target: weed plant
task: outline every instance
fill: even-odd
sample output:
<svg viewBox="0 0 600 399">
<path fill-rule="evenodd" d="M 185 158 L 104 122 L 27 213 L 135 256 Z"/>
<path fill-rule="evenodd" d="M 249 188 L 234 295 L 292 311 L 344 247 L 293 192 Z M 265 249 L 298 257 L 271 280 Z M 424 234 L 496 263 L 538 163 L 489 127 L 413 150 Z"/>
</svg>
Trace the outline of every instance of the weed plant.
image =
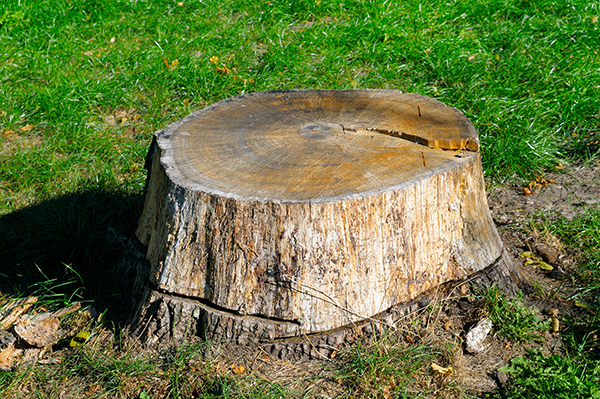
<svg viewBox="0 0 600 399">
<path fill-rule="evenodd" d="M 521 293 L 515 298 L 508 297 L 504 294 L 496 287 L 491 287 L 484 297 L 485 307 L 489 313 L 489 316 L 498 335 L 505 337 L 515 342 L 528 342 L 532 340 L 538 340 L 542 338 L 543 332 L 548 330 L 550 326 L 550 320 L 543 321 L 539 315 L 537 310 L 526 307 L 523 303 Z"/>
<path fill-rule="evenodd" d="M 527 355 L 513 358 L 510 364 L 499 370 L 514 376 L 509 385 L 508 389 L 498 396 L 508 399 L 526 398 L 549 399 L 569 399 L 600 398 L 600 363 L 584 363 L 578 362 L 569 356 L 545 356 L 535 350 L 530 350 Z"/>
</svg>

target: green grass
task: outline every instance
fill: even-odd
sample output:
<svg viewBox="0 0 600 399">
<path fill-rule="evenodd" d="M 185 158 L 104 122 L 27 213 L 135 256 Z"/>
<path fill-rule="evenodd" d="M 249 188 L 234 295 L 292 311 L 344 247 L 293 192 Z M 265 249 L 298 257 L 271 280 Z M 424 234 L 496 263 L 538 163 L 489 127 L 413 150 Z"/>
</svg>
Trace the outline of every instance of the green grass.
<svg viewBox="0 0 600 399">
<path fill-rule="evenodd" d="M 435 357 L 435 353 L 426 347 L 408 348 L 396 343 L 387 347 L 379 343 L 365 348 L 360 343 L 351 352 L 346 354 L 349 360 L 346 366 L 340 370 L 339 379 L 353 392 L 372 397 L 383 397 L 383 391 L 386 386 L 389 393 L 401 393 L 411 390 L 410 384 L 415 382 L 415 373 L 426 366 Z"/>
<path fill-rule="evenodd" d="M 524 304 L 521 295 L 514 298 L 508 297 L 504 294 L 496 287 L 492 287 L 484 296 L 484 305 L 488 313 L 497 334 L 506 338 L 514 342 L 528 342 L 532 340 L 538 340 L 542 339 L 544 331 L 550 330 L 550 320 L 542 321 L 541 317 L 537 314 L 539 310 L 527 308 Z"/>
<path fill-rule="evenodd" d="M 336 372 L 338 381 L 346 388 L 346 397 L 388 398 L 392 397 L 403 398 L 422 397 L 426 395 L 438 396 L 442 394 L 447 397 L 460 396 L 460 391 L 452 386 L 452 378 L 441 378 L 437 379 L 429 372 L 432 363 L 438 363 L 442 367 L 452 366 L 452 348 L 445 348 L 428 345 L 409 345 L 397 334 L 389 334 L 368 345 L 359 344 L 350 350 L 346 351 L 340 356 L 341 364 Z"/>
<path fill-rule="evenodd" d="M 3 137 L 1 212 L 7 211 L 83 187 L 93 187 L 101 182 L 127 190 L 140 190 L 144 176 L 141 166 L 151 133 L 192 111 L 224 98 L 251 91 L 297 88 L 391 88 L 433 96 L 464 111 L 477 127 L 482 138 L 486 172 L 502 179 L 517 174 L 530 177 L 569 155 L 581 160 L 597 153 L 600 101 L 599 23 L 592 21 L 599 13 L 598 4 L 586 2 L 459 1 L 455 2 L 325 1 L 185 1 L 181 7 L 176 1 L 8 1 L 0 4 L 0 41 L 3 63 L 0 69 L 0 98 L 3 132 L 15 132 Z M 35 127 L 28 132 L 20 131 L 29 124 Z"/>
<path fill-rule="evenodd" d="M 262 90 L 305 88 L 341 89 L 358 88 L 396 89 L 431 96 L 462 110 L 480 132 L 485 173 L 495 182 L 530 178 L 560 164 L 597 162 L 600 151 L 600 3 L 580 0 L 427 1 L 227 0 L 149 0 L 3 0 L 0 4 L 0 252 L 0 291 L 20 293 L 38 292 L 56 303 L 84 299 L 118 317 L 125 295 L 112 268 L 123 251 L 123 239 L 132 235 L 141 211 L 145 156 L 153 133 L 190 112 L 229 97 Z M 37 396 L 58 397 L 64 380 L 88 381 L 91 374 L 101 375 L 101 391 L 126 397 L 127 378 L 161 367 L 173 398 L 191 396 L 195 389 L 199 397 L 277 397 L 291 394 L 280 386 L 207 373 L 200 378 L 205 389 L 181 379 L 190 360 L 180 351 L 160 364 L 134 358 L 109 359 L 80 351 L 72 355 L 69 372 L 43 367 L 34 375 L 0 373 L 0 386 L 13 388 L 24 380 L 30 381 Z M 547 229 L 580 253 L 581 265 L 574 278 L 578 288 L 568 295 L 588 307 L 566 322 L 565 340 L 572 356 L 562 360 L 580 366 L 598 358 L 598 297 L 600 289 L 600 213 L 591 208 L 573 221 L 544 222 Z M 355 352 L 342 376 L 350 391 L 383 396 L 376 379 L 396 380 L 409 375 L 437 352 L 391 345 L 390 352 Z M 521 333 L 537 328 L 530 314 L 496 296 L 494 306 L 518 317 L 493 324 L 517 328 L 505 333 L 519 341 L 532 338 Z M 530 367 L 549 367 L 541 357 L 533 357 Z M 149 387 L 137 386 L 135 392 L 152 394 Z"/>
<path fill-rule="evenodd" d="M 100 328 L 92 336 L 104 334 L 102 340 L 91 339 L 91 344 L 82 345 L 71 351 L 64 357 L 59 365 L 38 365 L 34 367 L 22 367 L 14 372 L 0 372 L 0 395 L 4 398 L 39 397 L 48 398 L 99 398 L 103 397 L 120 398 L 230 398 L 271 398 L 296 397 L 292 391 L 277 383 L 271 383 L 252 373 L 237 376 L 219 369 L 206 353 L 209 343 L 189 344 L 176 349 L 163 350 L 160 355 L 144 354 L 126 347 L 120 350 L 114 349 L 120 343 L 107 341 L 107 331 Z"/>
<path fill-rule="evenodd" d="M 537 351 L 530 351 L 527 356 L 520 356 L 512 359 L 510 364 L 500 369 L 502 371 L 514 377 L 510 382 L 507 390 L 499 396 L 507 399 L 527 398 L 546 399 L 557 399 L 600 398 L 600 363 L 582 363 L 574 360 L 569 356 L 545 356 Z"/>
</svg>

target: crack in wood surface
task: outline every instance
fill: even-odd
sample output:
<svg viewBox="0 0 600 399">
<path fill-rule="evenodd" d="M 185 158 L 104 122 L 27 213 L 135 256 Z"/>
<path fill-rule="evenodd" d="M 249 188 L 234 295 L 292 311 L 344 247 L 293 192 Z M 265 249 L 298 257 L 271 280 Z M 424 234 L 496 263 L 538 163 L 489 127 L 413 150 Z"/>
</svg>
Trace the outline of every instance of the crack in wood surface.
<svg viewBox="0 0 600 399">
<path fill-rule="evenodd" d="M 473 138 L 464 139 L 459 141 L 457 140 L 432 140 L 416 135 L 407 133 L 397 130 L 378 128 L 366 128 L 367 131 L 371 131 L 403 139 L 435 149 L 438 148 L 444 150 L 465 150 L 475 152 L 479 151 L 479 144 L 477 140 Z M 342 127 L 345 132 L 346 130 L 356 132 L 357 130 L 350 129 Z"/>
<path fill-rule="evenodd" d="M 154 288 L 155 291 L 163 295 L 181 299 L 195 301 L 209 308 L 214 309 L 212 311 L 224 313 L 230 316 L 237 317 L 252 317 L 263 320 L 276 323 L 286 323 L 300 326 L 301 323 L 297 320 L 289 320 L 258 314 L 249 314 L 243 313 L 217 305 L 206 299 L 181 294 L 172 292 L 158 288 Z"/>
</svg>

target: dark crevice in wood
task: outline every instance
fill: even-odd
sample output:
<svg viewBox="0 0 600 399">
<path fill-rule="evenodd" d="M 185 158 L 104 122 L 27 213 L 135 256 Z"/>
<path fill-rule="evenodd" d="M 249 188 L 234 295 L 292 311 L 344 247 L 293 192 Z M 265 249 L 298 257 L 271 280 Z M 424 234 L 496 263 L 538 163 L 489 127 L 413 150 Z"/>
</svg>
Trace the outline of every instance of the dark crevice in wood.
<svg viewBox="0 0 600 399">
<path fill-rule="evenodd" d="M 375 132 L 383 134 L 390 136 L 399 138 L 419 144 L 425 146 L 429 146 L 429 140 L 415 135 L 411 135 L 400 131 L 378 128 L 367 128 L 366 130 Z"/>
<path fill-rule="evenodd" d="M 289 320 L 257 314 L 247 314 L 229 309 L 215 304 L 206 299 L 170 292 L 159 288 L 154 287 L 150 289 L 152 289 L 160 294 L 177 298 L 196 301 L 207 307 L 219 312 L 239 317 L 252 317 L 260 319 L 277 323 L 287 323 L 296 325 L 300 325 L 300 322 L 296 320 Z"/>
</svg>

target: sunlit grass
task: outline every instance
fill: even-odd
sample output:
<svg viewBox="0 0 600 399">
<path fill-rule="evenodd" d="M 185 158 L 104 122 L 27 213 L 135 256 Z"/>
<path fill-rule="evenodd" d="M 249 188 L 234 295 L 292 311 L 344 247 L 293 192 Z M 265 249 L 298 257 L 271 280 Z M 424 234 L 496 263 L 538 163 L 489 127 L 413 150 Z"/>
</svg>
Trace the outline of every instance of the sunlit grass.
<svg viewBox="0 0 600 399">
<path fill-rule="evenodd" d="M 361 88 L 395 89 L 430 96 L 463 111 L 480 132 L 485 173 L 494 181 L 533 177 L 563 162 L 596 163 L 600 150 L 600 4 L 586 1 L 447 1 L 428 0 L 419 2 L 330 0 L 213 1 L 137 0 L 5 0 L 0 3 L 0 254 L 0 286 L 21 290 L 52 281 L 58 295 L 93 300 L 100 308 L 122 303 L 111 269 L 123 251 L 123 237 L 132 236 L 141 207 L 145 156 L 153 133 L 191 112 L 225 98 L 256 91 L 302 88 L 342 89 Z M 438 352 L 393 346 L 372 353 L 360 348 L 348 358 L 349 366 L 339 376 L 351 394 L 384 395 L 375 379 L 395 381 L 423 366 L 414 359 L 429 359 Z M 38 396 L 59 397 L 61 378 L 78 378 L 95 373 L 102 376 L 102 393 L 125 392 L 118 372 L 145 376 L 147 363 L 123 357 L 121 365 L 103 357 L 76 357 L 70 359 L 72 370 L 62 376 L 46 366 L 37 376 L 0 374 L 0 385 L 12 387 L 30 377 L 34 388 L 53 383 L 56 389 L 35 391 Z M 569 247 L 581 249 L 582 266 L 574 277 L 581 287 L 571 295 L 597 314 L 599 248 L 597 211 L 592 209 L 572 221 L 560 221 L 549 226 Z M 573 321 L 566 333 L 576 360 L 591 357 L 598 344 L 594 339 L 599 323 L 592 313 Z M 208 373 L 203 377 L 204 390 L 196 389 L 198 397 L 236 396 L 245 386 L 236 379 Z M 189 359 L 178 352 L 163 367 L 172 397 L 191 395 L 196 386 L 177 377 Z M 285 397 L 284 388 L 255 383 L 248 397 Z"/>
</svg>

